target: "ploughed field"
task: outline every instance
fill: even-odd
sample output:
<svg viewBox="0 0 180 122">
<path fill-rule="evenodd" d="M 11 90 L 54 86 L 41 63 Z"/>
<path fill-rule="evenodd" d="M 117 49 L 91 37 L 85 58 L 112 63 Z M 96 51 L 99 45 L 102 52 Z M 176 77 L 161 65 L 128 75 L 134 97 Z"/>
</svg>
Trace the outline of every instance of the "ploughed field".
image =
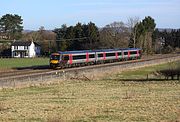
<svg viewBox="0 0 180 122">
<path fill-rule="evenodd" d="M 156 70 L 175 66 L 180 63 L 168 64 L 170 63 L 161 65 L 123 72 L 106 76 L 103 79 L 94 81 L 73 80 L 65 81 L 51 81 L 52 83 L 44 85 L 32 86 L 27 88 L 5 89 L 0 89 L 0 121 L 68 121 L 180 121 L 180 81 L 176 80 L 161 80 L 161 78 L 154 78 L 148 82 L 146 74 Z"/>
</svg>

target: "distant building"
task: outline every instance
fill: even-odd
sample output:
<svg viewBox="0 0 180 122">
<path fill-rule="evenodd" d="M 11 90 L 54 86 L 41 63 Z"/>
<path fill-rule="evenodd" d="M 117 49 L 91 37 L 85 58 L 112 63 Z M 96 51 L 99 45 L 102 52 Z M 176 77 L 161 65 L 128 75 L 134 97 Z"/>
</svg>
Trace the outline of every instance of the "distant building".
<svg viewBox="0 0 180 122">
<path fill-rule="evenodd" d="M 12 43 L 11 47 L 12 57 L 19 57 L 21 58 L 28 57 L 26 58 L 30 57 L 28 58 L 40 56 L 40 52 L 41 48 L 40 45 L 35 42 L 31 41 L 16 41 Z"/>
</svg>

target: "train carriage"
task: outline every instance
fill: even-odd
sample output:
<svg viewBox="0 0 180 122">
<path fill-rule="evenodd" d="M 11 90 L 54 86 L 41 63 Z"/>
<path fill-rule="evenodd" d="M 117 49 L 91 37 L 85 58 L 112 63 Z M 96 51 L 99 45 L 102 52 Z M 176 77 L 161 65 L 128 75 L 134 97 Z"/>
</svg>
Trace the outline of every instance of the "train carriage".
<svg viewBox="0 0 180 122">
<path fill-rule="evenodd" d="M 51 54 L 50 63 L 50 67 L 53 68 L 59 67 L 61 68 L 74 66 L 78 66 L 92 64 L 105 63 L 109 62 L 113 62 L 122 60 L 126 60 L 137 59 L 141 57 L 141 49 L 137 48 L 120 48 L 118 49 L 111 49 L 95 50 L 91 50 L 73 51 L 69 51 L 53 53 Z"/>
<path fill-rule="evenodd" d="M 60 68 L 75 66 L 80 66 L 82 64 L 91 64 L 95 63 L 95 52 L 93 51 L 87 50 L 83 50 L 85 51 L 72 51 L 60 52 L 60 51 L 55 55 L 59 54 L 59 58 L 53 60 L 53 58 L 55 58 L 54 54 L 51 55 L 50 66 L 50 67 L 54 68 L 55 67 L 62 67 Z"/>
<path fill-rule="evenodd" d="M 123 55 L 123 59 L 125 60 L 138 59 L 140 56 L 140 49 L 138 48 L 128 48 L 126 49 L 122 49 Z"/>
<path fill-rule="evenodd" d="M 113 49 L 106 49 L 104 50 L 96 51 L 97 59 L 96 57 L 96 62 L 110 62 L 117 61 L 122 58 L 121 56 L 122 51 L 121 50 Z M 118 55 L 119 53 L 120 55 Z"/>
</svg>

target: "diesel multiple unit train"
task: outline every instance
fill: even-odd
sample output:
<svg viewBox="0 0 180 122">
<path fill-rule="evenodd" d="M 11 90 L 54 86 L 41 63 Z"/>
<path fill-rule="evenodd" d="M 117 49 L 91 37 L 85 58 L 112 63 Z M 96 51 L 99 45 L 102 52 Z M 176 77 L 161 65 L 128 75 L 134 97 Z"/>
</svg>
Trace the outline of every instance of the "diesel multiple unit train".
<svg viewBox="0 0 180 122">
<path fill-rule="evenodd" d="M 137 48 L 126 48 L 122 49 L 110 49 L 94 50 L 90 50 L 74 51 L 70 51 L 60 52 L 60 51 L 56 53 L 52 53 L 50 57 L 50 67 L 54 69 L 57 68 L 62 68 L 78 66 L 95 64 L 106 63 L 108 62 L 123 61 L 136 59 L 140 59 L 142 54 L 141 51 L 141 49 Z"/>
</svg>

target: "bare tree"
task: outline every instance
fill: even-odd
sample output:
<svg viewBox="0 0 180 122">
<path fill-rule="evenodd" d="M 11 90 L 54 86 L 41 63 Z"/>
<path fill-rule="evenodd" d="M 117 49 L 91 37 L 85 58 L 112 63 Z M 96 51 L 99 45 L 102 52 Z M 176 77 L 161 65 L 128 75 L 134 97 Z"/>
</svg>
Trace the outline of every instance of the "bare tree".
<svg viewBox="0 0 180 122">
<path fill-rule="evenodd" d="M 127 26 L 122 22 L 114 22 L 110 24 L 105 26 L 100 32 L 100 39 L 102 46 L 102 47 L 107 48 L 115 48 L 126 47 L 128 46 L 129 34 Z"/>
<path fill-rule="evenodd" d="M 133 46 L 135 49 L 136 45 L 136 41 L 137 31 L 137 26 L 136 26 L 139 21 L 140 21 L 139 17 L 135 16 L 136 17 L 129 17 L 128 19 L 128 23 L 127 24 L 130 30 L 133 41 Z"/>
<path fill-rule="evenodd" d="M 38 32 L 34 31 L 26 33 L 23 33 L 23 37 L 20 39 L 27 41 L 36 41 L 40 40 L 40 36 Z"/>
<path fill-rule="evenodd" d="M 47 30 L 42 26 L 41 26 L 38 31 L 34 31 L 28 32 L 23 34 L 22 40 L 28 41 L 32 41 L 37 42 L 41 45 L 42 53 L 46 53 L 46 54 L 56 50 L 55 48 L 56 46 L 56 41 L 55 43 L 56 38 L 56 34 L 53 32 L 49 30 Z"/>
</svg>

